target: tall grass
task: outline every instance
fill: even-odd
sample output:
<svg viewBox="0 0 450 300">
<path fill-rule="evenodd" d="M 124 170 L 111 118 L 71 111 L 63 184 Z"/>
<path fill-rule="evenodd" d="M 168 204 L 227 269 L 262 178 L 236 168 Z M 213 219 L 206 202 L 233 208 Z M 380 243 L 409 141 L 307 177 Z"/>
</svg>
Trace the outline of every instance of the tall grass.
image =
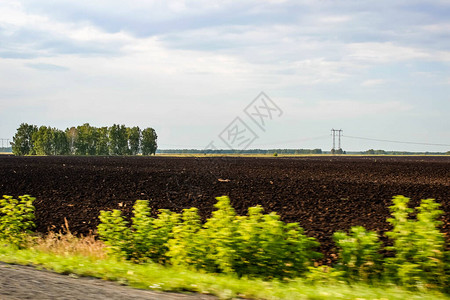
<svg viewBox="0 0 450 300">
<path fill-rule="evenodd" d="M 86 236 L 76 236 L 70 231 L 67 219 L 65 219 L 65 223 L 64 230 L 57 233 L 51 232 L 43 236 L 38 236 L 29 240 L 28 245 L 29 248 L 42 252 L 54 254 L 60 256 L 82 256 L 97 259 L 106 259 L 107 257 L 106 248 L 103 242 L 97 240 L 93 234 L 90 234 Z"/>
</svg>

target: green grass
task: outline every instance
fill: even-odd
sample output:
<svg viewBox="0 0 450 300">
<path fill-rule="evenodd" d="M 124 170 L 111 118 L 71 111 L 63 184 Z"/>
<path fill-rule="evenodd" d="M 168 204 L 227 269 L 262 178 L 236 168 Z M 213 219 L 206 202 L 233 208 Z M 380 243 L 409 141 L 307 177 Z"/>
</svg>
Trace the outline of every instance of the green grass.
<svg viewBox="0 0 450 300">
<path fill-rule="evenodd" d="M 64 274 L 75 274 L 79 276 L 87 276 L 116 281 L 138 288 L 149 289 L 161 291 L 184 292 L 191 292 L 215 295 L 224 299 L 229 299 L 237 297 L 259 299 L 402 299 L 450 299 L 441 293 L 425 291 L 411 292 L 395 286 L 370 286 L 363 284 L 348 285 L 340 282 L 328 282 L 311 285 L 300 279 L 284 282 L 241 279 L 231 276 L 208 274 L 180 269 L 169 268 L 154 264 L 144 264 L 140 265 L 111 259 L 101 259 L 84 256 L 70 255 L 58 255 L 32 249 L 17 250 L 0 242 L 0 261 L 8 263 L 30 265 Z"/>
</svg>

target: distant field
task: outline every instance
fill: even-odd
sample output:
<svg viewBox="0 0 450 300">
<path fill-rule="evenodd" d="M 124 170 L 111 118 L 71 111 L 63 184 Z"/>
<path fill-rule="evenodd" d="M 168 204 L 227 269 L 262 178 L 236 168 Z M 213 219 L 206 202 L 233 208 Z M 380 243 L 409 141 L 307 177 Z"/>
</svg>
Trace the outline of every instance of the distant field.
<svg viewBox="0 0 450 300">
<path fill-rule="evenodd" d="M 267 154 L 241 154 L 237 153 L 229 154 L 231 153 L 215 154 L 211 154 L 191 153 L 157 153 L 156 156 L 171 157 L 274 157 L 273 153 Z M 325 156 L 329 154 L 278 154 L 278 156 L 291 157 L 312 156 Z"/>
<path fill-rule="evenodd" d="M 279 154 L 278 152 L 277 157 L 339 157 L 399 157 L 450 157 L 450 155 L 446 155 L 426 154 L 405 154 L 401 155 L 397 154 L 396 155 L 384 154 L 380 154 L 376 155 L 372 154 L 343 154 L 339 155 L 335 154 Z M 197 158 L 206 157 L 251 157 L 272 158 L 274 157 L 273 153 L 267 154 L 212 154 L 200 154 L 178 153 L 169 154 L 165 153 L 157 153 L 156 156 L 163 157 L 199 157 Z"/>
</svg>

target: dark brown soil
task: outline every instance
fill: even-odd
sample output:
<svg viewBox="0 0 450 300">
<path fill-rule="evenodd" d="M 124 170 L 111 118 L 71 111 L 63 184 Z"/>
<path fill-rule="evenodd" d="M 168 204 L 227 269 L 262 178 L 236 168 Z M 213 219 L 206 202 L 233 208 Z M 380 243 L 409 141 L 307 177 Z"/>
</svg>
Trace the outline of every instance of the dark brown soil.
<svg viewBox="0 0 450 300">
<path fill-rule="evenodd" d="M 121 209 L 129 216 L 135 199 L 149 199 L 153 209 L 167 208 L 178 212 L 185 208 L 198 207 L 202 218 L 210 216 L 216 196 L 229 195 L 238 214 L 245 214 L 248 207 L 261 204 L 267 212 L 277 211 L 284 221 L 299 223 L 308 235 L 317 238 L 321 245 L 321 250 L 326 256 L 325 262 L 329 262 L 332 257 L 332 233 L 338 230 L 345 230 L 357 224 L 382 233 L 390 228 L 386 220 L 389 214 L 392 196 L 401 194 L 412 198 L 412 204 L 417 206 L 421 198 L 434 198 L 441 203 L 444 213 L 442 230 L 450 237 L 450 157 L 316 157 L 286 158 L 204 157 L 200 158 L 152 157 L 22 157 L 0 156 L 0 194 L 15 195 L 29 194 L 35 197 L 37 231 L 59 230 L 67 217 L 72 232 L 86 234 L 97 227 L 99 210 Z"/>
</svg>

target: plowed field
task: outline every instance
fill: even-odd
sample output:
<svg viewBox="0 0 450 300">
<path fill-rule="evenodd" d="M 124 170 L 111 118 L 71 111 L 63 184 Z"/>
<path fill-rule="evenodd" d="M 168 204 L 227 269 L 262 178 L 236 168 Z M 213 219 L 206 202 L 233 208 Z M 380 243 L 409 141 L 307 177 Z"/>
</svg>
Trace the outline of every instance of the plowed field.
<svg viewBox="0 0 450 300">
<path fill-rule="evenodd" d="M 122 209 L 129 216 L 135 199 L 149 199 L 153 209 L 167 208 L 178 212 L 185 208 L 198 207 L 202 218 L 210 216 L 216 196 L 229 195 L 238 214 L 245 214 L 248 207 L 261 204 L 267 212 L 277 211 L 284 221 L 297 222 L 304 228 L 307 235 L 317 238 L 325 255 L 325 262 L 330 262 L 333 245 L 331 237 L 334 231 L 347 229 L 351 226 L 361 225 L 381 233 L 390 228 L 386 221 L 392 196 L 400 194 L 410 197 L 414 206 L 423 198 L 434 198 L 441 203 L 445 214 L 443 218 L 443 231 L 450 237 L 450 157 L 303 157 L 299 158 L 203 157 L 199 158 L 153 157 L 22 157 L 0 156 L 0 194 L 15 195 L 29 194 L 35 197 L 37 231 L 59 230 L 67 217 L 71 231 L 84 234 L 96 229 L 100 209 Z"/>
</svg>

